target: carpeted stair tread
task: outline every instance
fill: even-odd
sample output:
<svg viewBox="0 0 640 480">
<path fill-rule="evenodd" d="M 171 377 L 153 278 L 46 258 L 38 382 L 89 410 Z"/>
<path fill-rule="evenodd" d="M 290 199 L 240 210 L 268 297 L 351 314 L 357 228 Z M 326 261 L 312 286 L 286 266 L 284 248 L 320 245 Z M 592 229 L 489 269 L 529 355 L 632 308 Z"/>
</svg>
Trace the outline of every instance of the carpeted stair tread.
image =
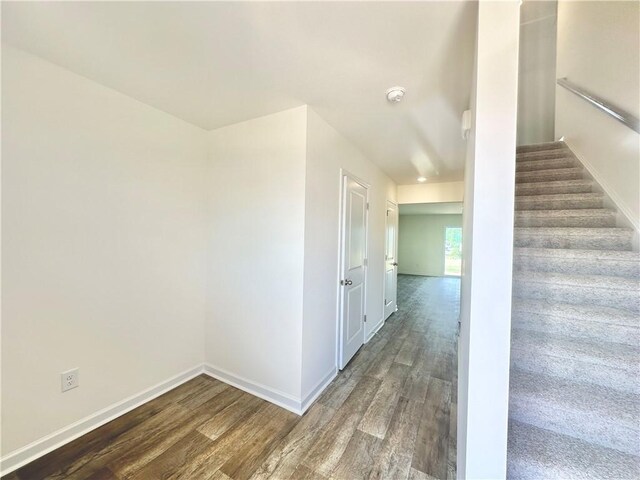
<svg viewBox="0 0 640 480">
<path fill-rule="evenodd" d="M 639 283 L 638 280 L 620 277 L 616 277 L 597 275 L 569 275 L 561 273 L 547 272 L 534 272 L 526 271 L 524 272 L 518 272 L 514 275 L 514 279 L 518 281 L 524 281 L 530 283 L 541 283 L 558 285 L 579 286 L 585 286 L 616 290 L 628 290 L 640 293 Z"/>
<path fill-rule="evenodd" d="M 619 391 L 588 383 L 581 383 L 566 379 L 512 369 L 510 377 L 510 418 L 514 420 L 550 430 L 635 455 L 639 453 L 640 445 L 637 441 L 640 435 L 640 426 L 637 421 L 639 410 L 638 395 Z"/>
<path fill-rule="evenodd" d="M 549 272 L 515 271 L 513 277 L 513 293 L 515 297 L 544 299 L 566 303 L 597 305 L 605 306 L 610 305 L 636 313 L 640 313 L 640 283 L 637 279 L 596 275 L 571 275 L 560 273 Z"/>
<path fill-rule="evenodd" d="M 575 157 L 570 149 L 565 147 L 566 148 L 561 148 L 543 149 L 531 151 L 519 152 L 516 155 L 516 161 L 527 161 L 539 159 L 544 160 L 544 159 L 559 158 L 568 156 Z"/>
<path fill-rule="evenodd" d="M 532 171 L 516 172 L 516 183 L 520 184 L 523 183 L 531 183 L 564 180 L 569 180 L 582 179 L 584 176 L 584 170 L 580 167 L 573 167 L 571 168 L 559 168 L 539 170 Z"/>
<path fill-rule="evenodd" d="M 631 250 L 632 246 L 633 230 L 629 228 L 616 227 L 610 228 L 581 228 L 559 227 L 515 227 L 514 232 L 515 247 L 556 248 L 571 249 L 616 250 Z"/>
<path fill-rule="evenodd" d="M 519 163 L 541 161 L 558 159 L 569 158 L 575 158 L 572 152 L 568 149 L 555 149 L 551 150 L 544 150 L 533 152 L 525 152 L 517 154 L 516 158 L 516 162 Z"/>
<path fill-rule="evenodd" d="M 636 346 L 640 345 L 640 320 L 637 315 L 627 311 L 605 307 L 583 305 L 561 304 L 552 304 L 542 300 L 520 299 L 515 299 L 512 308 L 512 328 L 516 329 L 560 335 L 569 338 L 584 339 L 588 341 L 606 341 L 610 343 Z M 528 303 L 536 306 L 529 309 Z"/>
<path fill-rule="evenodd" d="M 542 271 L 570 274 L 618 276 L 636 278 L 640 277 L 640 253 L 631 251 L 596 250 L 539 248 L 515 247 L 514 252 L 514 269 L 519 270 Z"/>
<path fill-rule="evenodd" d="M 597 384 L 623 392 L 640 393 L 640 379 L 637 375 L 639 350 L 637 345 L 611 344 L 606 337 L 590 340 L 572 338 L 545 332 L 536 332 L 521 330 L 514 326 L 511 341 L 512 352 L 511 359 L 513 367 L 523 371 L 548 375 Z"/>
<path fill-rule="evenodd" d="M 516 196 L 515 201 L 516 210 L 546 210 L 583 209 L 593 209 L 602 208 L 604 199 L 604 194 L 597 192 L 588 192 L 584 193 L 546 194 L 540 195 L 520 196 Z"/>
<path fill-rule="evenodd" d="M 515 192 L 516 198 L 523 196 L 545 195 L 554 194 L 585 193 L 592 192 L 594 184 L 593 180 L 581 178 L 570 180 L 556 180 L 544 182 L 516 183 Z"/>
<path fill-rule="evenodd" d="M 572 209 L 568 210 L 520 210 L 515 212 L 515 225 L 519 227 L 593 227 L 614 227 L 616 220 L 616 211 L 608 209 Z"/>
<path fill-rule="evenodd" d="M 509 425 L 508 465 L 507 478 L 513 480 L 537 480 L 600 479 L 623 480 L 640 478 L 640 457 L 623 453 L 616 450 L 592 444 L 579 439 L 512 420 Z"/>
<path fill-rule="evenodd" d="M 563 157 L 528 160 L 521 160 L 516 163 L 516 171 L 520 172 L 552 169 L 567 168 L 572 168 L 580 165 L 575 158 L 571 156 L 561 156 Z"/>
<path fill-rule="evenodd" d="M 535 144 L 523 145 L 517 147 L 516 152 L 517 154 L 529 152 L 542 151 L 546 150 L 567 149 L 567 145 L 562 141 L 555 141 L 553 142 L 547 142 Z"/>
<path fill-rule="evenodd" d="M 638 346 L 616 344 L 614 348 L 610 344 L 600 341 L 588 341 L 584 339 L 567 338 L 563 336 L 540 332 L 520 331 L 516 329 L 512 336 L 513 345 L 522 350 L 533 351 L 539 348 L 544 354 L 566 359 L 578 358 L 583 361 L 600 365 L 617 366 L 633 371 L 637 370 L 640 351 Z"/>
<path fill-rule="evenodd" d="M 515 298 L 512 304 L 512 309 L 515 314 L 530 313 L 550 316 L 558 319 L 558 321 L 569 321 L 573 320 L 600 323 L 609 327 L 618 326 L 628 326 L 636 328 L 640 328 L 640 318 L 632 312 L 611 307 L 584 305 L 579 305 L 564 303 L 553 303 L 542 300 L 538 300 L 523 298 Z"/>
</svg>

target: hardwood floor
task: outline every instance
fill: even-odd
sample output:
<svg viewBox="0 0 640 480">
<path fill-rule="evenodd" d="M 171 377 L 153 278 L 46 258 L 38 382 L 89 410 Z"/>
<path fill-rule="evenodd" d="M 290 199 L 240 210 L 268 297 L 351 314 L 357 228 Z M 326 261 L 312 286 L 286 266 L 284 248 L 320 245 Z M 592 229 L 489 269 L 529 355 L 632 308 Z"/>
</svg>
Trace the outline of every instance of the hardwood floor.
<svg viewBox="0 0 640 480">
<path fill-rule="evenodd" d="M 212 480 L 271 479 L 455 479 L 456 439 L 456 352 L 459 287 L 459 279 L 418 277 L 400 275 L 398 290 L 399 311 L 391 316 L 379 333 L 363 347 L 304 416 L 300 417 L 267 402 L 206 376 L 200 376 L 5 477 L 12 480 L 63 479 L 208 479 Z"/>
</svg>

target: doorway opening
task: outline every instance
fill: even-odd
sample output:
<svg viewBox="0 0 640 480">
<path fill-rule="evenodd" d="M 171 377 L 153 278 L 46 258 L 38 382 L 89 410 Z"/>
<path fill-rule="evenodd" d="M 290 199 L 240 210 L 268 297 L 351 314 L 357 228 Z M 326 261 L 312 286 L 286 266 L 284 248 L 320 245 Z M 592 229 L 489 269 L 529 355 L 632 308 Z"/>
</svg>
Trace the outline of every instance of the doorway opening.
<svg viewBox="0 0 640 480">
<path fill-rule="evenodd" d="M 460 293 L 462 254 L 462 202 L 439 202 L 433 203 L 400 204 L 398 228 L 398 272 L 397 293 L 398 315 L 390 317 L 385 334 L 402 339 L 395 346 L 392 365 L 394 376 L 399 371 L 408 372 L 404 381 L 404 394 L 422 399 L 428 404 L 436 406 L 441 420 L 436 427 L 431 421 L 414 421 L 419 435 L 428 435 L 426 444 L 411 453 L 412 467 L 425 473 L 431 478 L 446 478 L 450 475 L 455 477 L 456 459 L 457 417 L 458 323 L 460 312 Z M 427 443 L 433 439 L 443 447 L 434 458 L 425 463 L 429 451 L 435 451 Z M 431 371 L 433 375 L 424 375 L 422 369 Z"/>
<path fill-rule="evenodd" d="M 398 274 L 403 274 L 434 277 L 461 276 L 462 202 L 444 202 L 442 203 L 405 204 L 399 205 L 398 250 L 397 256 Z"/>
<path fill-rule="evenodd" d="M 461 276 L 462 256 L 462 227 L 445 227 L 444 261 L 444 276 Z"/>
</svg>

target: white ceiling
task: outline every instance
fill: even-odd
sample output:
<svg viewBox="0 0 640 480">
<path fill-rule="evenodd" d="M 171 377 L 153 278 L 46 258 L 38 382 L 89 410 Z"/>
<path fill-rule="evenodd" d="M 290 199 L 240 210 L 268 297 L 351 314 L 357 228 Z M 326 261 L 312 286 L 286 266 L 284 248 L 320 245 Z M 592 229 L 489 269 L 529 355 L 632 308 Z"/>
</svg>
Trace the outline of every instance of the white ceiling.
<svg viewBox="0 0 640 480">
<path fill-rule="evenodd" d="M 462 180 L 465 145 L 460 136 L 460 116 L 468 106 L 472 72 L 476 9 L 474 2 L 445 1 L 439 2 L 328 2 L 283 3 L 247 2 L 2 2 L 2 38 L 9 43 L 201 127 L 212 129 L 307 103 L 401 185 L 415 183 L 418 176 L 427 176 L 432 182 Z M 408 89 L 402 104 L 388 105 L 384 91 L 397 84 Z"/>
<path fill-rule="evenodd" d="M 431 203 L 409 204 L 403 204 L 399 205 L 399 215 L 416 215 L 439 214 L 462 214 L 463 208 L 463 202 L 444 202 L 442 203 Z"/>
</svg>

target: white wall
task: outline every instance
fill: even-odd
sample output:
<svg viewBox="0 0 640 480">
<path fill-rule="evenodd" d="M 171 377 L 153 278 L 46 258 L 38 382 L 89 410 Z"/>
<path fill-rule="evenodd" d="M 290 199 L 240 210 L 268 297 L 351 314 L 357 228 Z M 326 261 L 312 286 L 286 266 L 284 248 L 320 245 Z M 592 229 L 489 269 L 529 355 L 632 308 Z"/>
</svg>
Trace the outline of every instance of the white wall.
<svg viewBox="0 0 640 480">
<path fill-rule="evenodd" d="M 461 328 L 459 341 L 458 442 L 457 478 L 486 479 L 505 478 L 508 404 L 514 200 L 519 20 L 519 1 L 503 2 L 479 2 L 478 7 L 476 62 L 471 105 L 473 124 L 468 144 L 468 152 L 465 170 L 465 202 L 463 214 L 463 267 L 461 295 Z"/>
<path fill-rule="evenodd" d="M 215 370 L 265 388 L 286 403 L 300 401 L 305 202 L 306 110 L 304 106 L 214 130 L 209 133 L 210 170 L 207 179 L 208 205 L 208 244 L 211 255 L 208 276 L 208 309 L 206 331 L 206 360 Z"/>
<path fill-rule="evenodd" d="M 40 438 L 202 363 L 205 296 L 205 206 L 202 180 L 206 161 L 206 133 L 202 130 L 24 52 L 3 45 L 2 54 L 2 242 L 2 456 Z M 80 368 L 80 387 L 61 394 L 60 372 L 76 367 Z"/>
<path fill-rule="evenodd" d="M 2 443 L 3 469 L 8 454 L 57 430 L 55 441 L 67 441 L 80 432 L 73 422 L 122 412 L 116 407 L 160 384 L 201 367 L 296 411 L 335 373 L 340 168 L 345 168 L 371 184 L 371 207 L 367 314 L 376 321 L 382 318 L 384 215 L 387 199 L 395 200 L 395 184 L 306 106 L 207 132 L 24 52 L 3 45 L 3 126 L 2 227 L 3 231 L 2 338 Z M 61 394 L 60 371 L 80 367 L 80 388 Z M 56 445 L 48 441 L 19 451 L 22 459 Z M 367 324 L 367 334 L 372 334 L 375 322 Z"/>
<path fill-rule="evenodd" d="M 213 255 L 209 263 L 209 300 L 207 320 L 206 359 L 212 373 L 249 389 L 294 411 L 302 410 L 336 373 L 336 333 L 338 284 L 340 169 L 344 168 L 371 184 L 367 314 L 373 321 L 367 323 L 367 334 L 371 334 L 382 318 L 384 257 L 384 223 L 387 198 L 395 201 L 395 184 L 311 109 L 304 106 L 216 130 L 210 133 L 210 170 L 207 181 L 209 200 L 209 248 Z"/>
<path fill-rule="evenodd" d="M 399 185 L 397 188 L 398 204 L 404 204 L 429 203 L 454 202 L 459 202 L 463 201 L 464 191 L 464 181 L 454 182 L 430 183 L 410 185 Z"/>
<path fill-rule="evenodd" d="M 304 295 L 303 362 L 302 391 L 304 399 L 312 394 L 315 388 L 336 365 L 336 327 L 338 280 L 340 168 L 344 169 L 370 184 L 369 235 L 368 239 L 369 263 L 367 274 L 366 337 L 370 337 L 383 321 L 383 297 L 386 200 L 396 201 L 396 186 L 380 169 L 369 161 L 333 128 L 309 108 L 307 134 L 306 207 Z"/>
<path fill-rule="evenodd" d="M 433 215 L 401 215 L 399 219 L 398 242 L 398 273 L 415 275 L 444 276 L 444 268 L 445 228 L 450 227 L 462 227 L 462 215 L 435 214 Z"/>
<path fill-rule="evenodd" d="M 519 52 L 518 109 L 517 145 L 523 145 L 554 141 L 555 94 L 556 78 L 556 0 L 550 1 L 529 0 L 524 2 L 521 9 L 520 43 Z"/>
<path fill-rule="evenodd" d="M 640 56 L 637 51 L 640 40 L 640 2 L 610 2 L 606 1 L 586 2 L 559 1 L 558 9 L 557 77 L 564 77 L 596 95 L 636 116 L 640 116 Z M 582 161 L 590 172 L 638 230 L 640 226 L 640 135 L 562 87 L 557 86 L 555 134 L 557 138 L 564 136 L 566 142 Z"/>
</svg>

